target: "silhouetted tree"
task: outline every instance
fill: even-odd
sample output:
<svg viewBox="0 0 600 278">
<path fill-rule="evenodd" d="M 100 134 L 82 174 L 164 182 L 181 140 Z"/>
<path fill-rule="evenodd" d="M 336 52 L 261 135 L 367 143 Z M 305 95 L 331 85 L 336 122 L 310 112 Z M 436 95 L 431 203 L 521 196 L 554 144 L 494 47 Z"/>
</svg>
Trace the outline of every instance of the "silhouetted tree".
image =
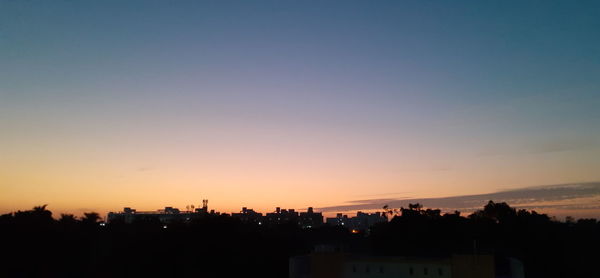
<svg viewBox="0 0 600 278">
<path fill-rule="evenodd" d="M 91 212 L 87 213 L 84 213 L 84 215 L 81 220 L 82 223 L 85 224 L 89 225 L 92 224 L 96 224 L 101 218 L 99 214 L 95 212 Z"/>
<path fill-rule="evenodd" d="M 77 223 L 77 217 L 72 214 L 61 214 L 61 216 L 58 221 L 59 221 L 60 223 L 69 224 Z"/>
</svg>

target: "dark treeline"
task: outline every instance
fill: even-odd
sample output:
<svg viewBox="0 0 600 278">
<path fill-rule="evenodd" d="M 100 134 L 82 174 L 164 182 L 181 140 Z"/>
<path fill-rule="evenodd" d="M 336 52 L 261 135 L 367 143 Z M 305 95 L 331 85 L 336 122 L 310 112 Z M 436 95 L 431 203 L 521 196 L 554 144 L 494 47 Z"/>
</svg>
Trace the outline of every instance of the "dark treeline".
<svg viewBox="0 0 600 278">
<path fill-rule="evenodd" d="M 57 221 L 45 206 L 0 216 L 0 230 L 2 234 L 2 253 L 6 255 L 1 264 L 0 277 L 179 277 L 196 275 L 206 277 L 288 277 L 288 257 L 309 253 L 316 244 L 338 245 L 342 251 L 390 256 L 443 256 L 455 253 L 468 254 L 474 253 L 493 254 L 500 258 L 513 257 L 523 261 L 526 277 L 600 277 L 600 223 L 593 219 L 560 222 L 533 211 L 516 210 L 504 203 L 494 203 L 490 201 L 483 209 L 465 217 L 458 212 L 442 214 L 440 210 L 424 209 L 418 204 L 398 209 L 386 209 L 391 221 L 372 226 L 370 233 L 353 234 L 341 227 L 326 226 L 310 229 L 302 229 L 292 223 L 269 227 L 247 224 L 226 215 L 210 215 L 183 223 L 169 223 L 167 228 L 157 220 L 147 219 L 130 224 L 114 222 L 104 226 L 99 224 L 100 216 L 95 213 L 87 213 L 79 219 L 71 215 L 61 215 Z"/>
</svg>

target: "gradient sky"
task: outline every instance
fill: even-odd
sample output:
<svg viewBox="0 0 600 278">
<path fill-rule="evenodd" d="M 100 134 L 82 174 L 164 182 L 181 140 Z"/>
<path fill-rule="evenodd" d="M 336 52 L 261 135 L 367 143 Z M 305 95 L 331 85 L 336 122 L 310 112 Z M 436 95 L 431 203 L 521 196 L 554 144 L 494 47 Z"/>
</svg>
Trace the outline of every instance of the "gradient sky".
<svg viewBox="0 0 600 278">
<path fill-rule="evenodd" d="M 356 199 L 407 198 L 430 198 L 486 193 L 537 185 L 600 181 L 600 1 L 18 1 L 0 0 L 0 213 L 47 203 L 54 212 L 70 212 L 118 210 L 125 206 L 151 210 L 170 205 L 182 208 L 209 198 L 209 207 L 222 211 L 237 211 L 242 205 L 266 212 L 276 206 L 297 208 L 337 206 Z"/>
</svg>

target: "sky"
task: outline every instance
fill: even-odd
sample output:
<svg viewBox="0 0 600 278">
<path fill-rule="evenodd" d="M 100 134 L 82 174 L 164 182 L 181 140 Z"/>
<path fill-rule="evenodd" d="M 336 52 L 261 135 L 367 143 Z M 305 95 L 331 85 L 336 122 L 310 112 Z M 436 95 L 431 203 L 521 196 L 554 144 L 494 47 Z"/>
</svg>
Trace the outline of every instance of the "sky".
<svg viewBox="0 0 600 278">
<path fill-rule="evenodd" d="M 0 212 L 4 213 L 43 204 L 55 212 L 117 211 L 126 206 L 148 211 L 167 206 L 183 207 L 209 199 L 209 208 L 227 212 L 239 211 L 242 206 L 272 212 L 276 206 L 303 209 L 307 207 L 342 209 L 357 200 L 406 199 L 423 200 L 494 193 L 545 185 L 586 184 L 600 180 L 600 5 L 595 1 L 102 1 L 0 1 Z M 600 207 L 584 214 L 600 216 Z M 592 201 L 600 193 L 592 189 Z"/>
</svg>

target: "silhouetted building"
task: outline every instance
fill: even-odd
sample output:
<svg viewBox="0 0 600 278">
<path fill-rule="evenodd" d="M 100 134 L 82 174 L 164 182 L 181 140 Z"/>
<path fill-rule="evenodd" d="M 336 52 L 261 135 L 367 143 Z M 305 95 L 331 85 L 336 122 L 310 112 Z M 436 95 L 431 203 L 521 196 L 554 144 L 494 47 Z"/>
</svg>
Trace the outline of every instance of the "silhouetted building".
<svg viewBox="0 0 600 278">
<path fill-rule="evenodd" d="M 378 212 L 372 213 L 364 213 L 359 211 L 355 217 L 350 218 L 346 215 L 339 213 L 333 218 L 327 218 L 326 221 L 327 224 L 335 226 L 343 226 L 351 230 L 362 231 L 367 231 L 373 225 L 380 222 L 386 222 L 387 220 L 383 213 Z"/>
<path fill-rule="evenodd" d="M 299 225 L 303 228 L 309 228 L 318 227 L 322 225 L 323 225 L 323 217 L 322 213 L 318 212 L 314 212 L 313 208 L 309 206 L 306 212 L 301 212 L 299 216 Z"/>
<path fill-rule="evenodd" d="M 268 225 L 275 225 L 287 223 L 294 223 L 299 225 L 298 216 L 299 216 L 297 212 L 293 209 L 285 210 L 287 209 L 282 209 L 279 207 L 277 207 L 275 212 L 269 213 L 267 213 L 264 219 L 264 223 Z"/>
<path fill-rule="evenodd" d="M 350 225 L 349 219 L 347 215 L 343 215 L 342 213 L 337 213 L 336 217 L 334 218 L 326 218 L 326 223 L 333 226 L 346 226 Z"/>
<path fill-rule="evenodd" d="M 299 213 L 292 209 L 282 209 L 277 207 L 274 213 L 268 213 L 264 216 L 260 213 L 246 207 L 243 207 L 240 213 L 232 213 L 231 216 L 239 219 L 245 223 L 255 223 L 259 225 L 275 225 L 287 223 L 292 223 L 305 228 L 320 227 L 323 223 L 323 218 L 322 213 L 314 211 L 310 206 L 307 211 Z M 224 216 L 228 214 L 221 214 L 212 210 L 208 213 L 207 200 L 204 200 L 202 208 L 198 208 L 193 211 L 182 211 L 173 207 L 168 207 L 154 211 L 138 211 L 132 208 L 126 207 L 120 212 L 109 212 L 107 218 L 107 222 L 121 221 L 125 223 L 131 223 L 142 220 L 158 220 L 163 223 L 180 222 L 187 222 L 193 219 L 208 215 L 219 215 Z"/>
<path fill-rule="evenodd" d="M 247 207 L 243 207 L 241 212 L 239 213 L 232 213 L 232 217 L 239 218 L 242 222 L 247 223 L 255 223 L 259 225 L 262 225 L 263 217 L 262 213 L 255 212 L 253 209 L 248 209 Z"/>
<path fill-rule="evenodd" d="M 203 205 L 203 208 L 196 209 L 195 212 L 187 211 L 182 212 L 178 208 L 170 207 L 165 207 L 164 209 L 160 209 L 156 211 L 138 211 L 129 207 L 125 207 L 122 212 L 109 212 L 107 216 L 107 222 L 121 221 L 125 223 L 132 223 L 136 221 L 153 220 L 157 220 L 163 223 L 180 222 L 186 222 L 203 215 L 207 214 L 207 207 Z M 210 212 L 214 215 L 214 210 Z"/>
<path fill-rule="evenodd" d="M 180 212 L 180 210 L 176 208 L 170 207 L 165 207 L 165 208 L 162 212 L 165 214 L 179 214 Z M 161 211 L 160 209 L 159 212 Z"/>
<path fill-rule="evenodd" d="M 282 209 L 278 206 L 274 212 L 264 214 L 253 211 L 254 210 L 243 207 L 240 213 L 232 213 L 232 217 L 239 218 L 242 222 L 249 223 L 255 223 L 261 225 L 267 225 L 267 226 L 292 223 L 301 227 L 306 228 L 318 227 L 323 225 L 323 218 L 322 213 L 314 212 L 313 208 L 309 207 L 307 211 L 298 213 L 293 209 Z"/>
</svg>

